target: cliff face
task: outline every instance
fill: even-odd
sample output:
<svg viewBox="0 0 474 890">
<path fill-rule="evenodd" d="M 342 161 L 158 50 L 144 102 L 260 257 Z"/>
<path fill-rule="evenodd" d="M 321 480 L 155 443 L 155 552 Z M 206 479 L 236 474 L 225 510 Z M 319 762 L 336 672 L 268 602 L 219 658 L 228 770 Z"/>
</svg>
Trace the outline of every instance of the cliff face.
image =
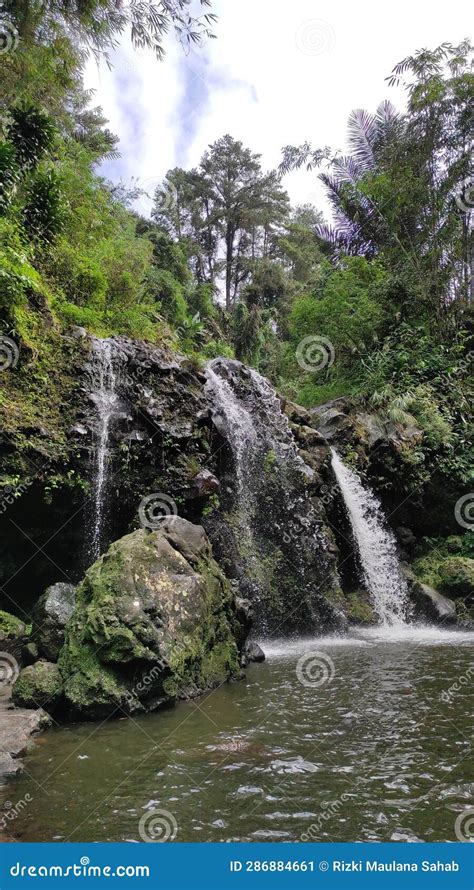
<svg viewBox="0 0 474 890">
<path fill-rule="evenodd" d="M 437 508 L 431 508 L 439 487 L 435 477 L 421 487 L 412 475 L 422 433 L 417 429 L 389 423 L 352 401 L 342 400 L 308 411 L 279 398 L 263 378 L 239 362 L 218 359 L 208 371 L 174 352 L 119 336 L 108 341 L 113 367 L 104 375 L 94 339 L 78 328 L 67 333 L 47 331 L 44 355 L 28 354 L 1 375 L 0 524 L 0 607 L 26 621 L 46 586 L 58 582 L 77 584 L 93 561 L 114 541 L 140 527 L 159 528 L 161 514 L 176 515 L 205 528 L 217 561 L 237 595 L 252 603 L 257 630 L 275 634 L 315 632 L 344 628 L 354 617 L 354 600 L 360 581 L 350 527 L 330 465 L 331 444 L 377 493 L 398 536 L 402 559 L 414 560 L 421 581 L 445 590 L 438 577 L 445 553 L 427 568 L 416 547 L 421 535 L 456 532 L 453 507 L 458 494 L 443 488 Z M 211 370 L 218 382 L 210 385 Z"/>
<path fill-rule="evenodd" d="M 272 411 L 287 423 L 279 408 L 261 401 L 253 405 L 259 424 L 260 443 L 254 476 L 255 498 L 252 521 L 258 554 L 252 553 L 242 535 L 235 450 L 217 409 L 205 372 L 185 358 L 151 345 L 119 337 L 110 341 L 113 353 L 114 401 L 107 428 L 106 478 L 101 495 L 106 501 L 101 523 L 101 553 L 115 540 L 143 524 L 143 511 L 163 508 L 190 521 L 205 526 L 218 561 L 239 594 L 259 604 L 260 613 L 265 612 L 267 627 L 285 630 L 344 626 L 344 607 L 336 576 L 336 547 L 318 491 L 328 473 L 328 448 L 314 428 L 307 427 L 308 415 L 288 407 L 291 429 L 284 434 L 303 446 L 308 475 L 298 473 L 263 438 Z M 10 414 L 0 455 L 0 469 L 4 482 L 0 567 L 4 591 L 2 605 L 7 611 L 29 611 L 47 585 L 59 581 L 77 583 L 93 560 L 91 546 L 97 499 L 97 453 L 104 427 L 100 411 L 102 385 L 92 338 L 78 328 L 68 336 L 57 339 L 57 371 L 49 375 L 43 396 L 37 363 L 32 355 L 3 382 L 15 411 Z M 249 370 L 239 363 L 231 363 L 243 406 L 252 396 Z"/>
</svg>

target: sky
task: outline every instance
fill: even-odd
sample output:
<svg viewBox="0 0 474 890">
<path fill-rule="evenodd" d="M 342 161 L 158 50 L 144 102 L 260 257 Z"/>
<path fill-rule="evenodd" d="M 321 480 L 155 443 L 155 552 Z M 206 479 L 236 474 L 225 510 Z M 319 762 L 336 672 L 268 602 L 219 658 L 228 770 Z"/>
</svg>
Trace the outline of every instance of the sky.
<svg viewBox="0 0 474 890">
<path fill-rule="evenodd" d="M 227 132 L 261 155 L 265 170 L 279 165 L 282 146 L 310 141 L 316 146 L 344 149 L 347 118 L 353 108 L 373 110 L 385 97 L 402 108 L 405 94 L 384 82 L 395 64 L 421 47 L 433 47 L 444 41 L 458 43 L 469 34 L 468 3 L 463 1 L 397 0 L 396 4 L 372 0 L 330 2 L 313 0 L 213 0 L 213 11 L 220 17 L 213 30 L 217 37 L 188 54 L 170 37 L 166 41 L 167 53 L 164 61 L 158 62 L 151 52 L 134 50 L 127 35 L 111 58 L 113 67 L 90 60 L 86 70 L 86 86 L 95 90 L 94 103 L 102 106 L 112 131 L 119 136 L 121 158 L 104 164 L 101 172 L 110 179 L 140 186 L 150 195 L 173 166 L 195 167 L 207 146 Z M 327 213 L 322 187 L 315 174 L 302 171 L 285 176 L 284 183 L 293 204 L 311 202 Z M 142 197 L 137 208 L 147 215 L 152 202 Z"/>
</svg>

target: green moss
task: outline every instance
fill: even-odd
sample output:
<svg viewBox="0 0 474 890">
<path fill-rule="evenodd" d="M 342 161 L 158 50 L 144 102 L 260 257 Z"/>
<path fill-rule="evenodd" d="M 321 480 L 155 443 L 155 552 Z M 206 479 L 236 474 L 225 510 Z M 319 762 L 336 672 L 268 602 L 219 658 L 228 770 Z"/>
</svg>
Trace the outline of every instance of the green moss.
<svg viewBox="0 0 474 890">
<path fill-rule="evenodd" d="M 466 557 L 456 556 L 452 556 L 441 563 L 438 570 L 441 581 L 441 589 L 449 595 L 456 596 L 467 596 L 474 593 L 474 560 Z"/>
<path fill-rule="evenodd" d="M 7 612 L 0 610 L 0 637 L 23 637 L 26 633 L 26 629 L 25 625 L 21 620 Z"/>
<path fill-rule="evenodd" d="M 413 563 L 413 569 L 419 581 L 437 589 L 442 589 L 449 595 L 462 595 L 472 591 L 474 582 L 473 577 L 474 560 L 467 555 L 472 552 L 470 534 L 468 533 L 463 536 L 450 536 L 446 538 L 426 539 L 424 543 L 424 551 Z M 455 550 L 464 555 L 452 555 Z"/>
<path fill-rule="evenodd" d="M 58 707 L 62 696 L 63 688 L 60 671 L 57 665 L 43 661 L 38 661 L 37 663 L 23 669 L 14 685 L 12 695 L 15 704 L 27 708 L 33 708 L 44 707 L 48 710 L 53 711 Z"/>
<path fill-rule="evenodd" d="M 367 594 L 364 591 L 350 592 L 346 596 L 347 614 L 350 621 L 356 624 L 363 625 L 371 625 L 377 623 L 377 618 L 368 598 Z"/>
<path fill-rule="evenodd" d="M 121 706 L 127 709 L 144 708 L 149 696 L 152 703 L 195 695 L 224 681 L 240 671 L 235 635 L 232 589 L 213 559 L 206 555 L 191 566 L 177 550 L 172 550 L 159 533 L 148 534 L 140 530 L 119 540 L 88 571 L 77 592 L 76 609 L 67 629 L 65 644 L 58 661 L 64 679 L 66 699 L 73 711 L 89 717 L 101 716 Z M 174 580 L 181 575 L 190 579 L 191 586 L 181 583 L 182 598 L 176 599 Z M 143 676 L 154 671 L 153 683 L 136 692 L 136 684 Z M 161 621 L 160 608 L 168 615 Z"/>
</svg>

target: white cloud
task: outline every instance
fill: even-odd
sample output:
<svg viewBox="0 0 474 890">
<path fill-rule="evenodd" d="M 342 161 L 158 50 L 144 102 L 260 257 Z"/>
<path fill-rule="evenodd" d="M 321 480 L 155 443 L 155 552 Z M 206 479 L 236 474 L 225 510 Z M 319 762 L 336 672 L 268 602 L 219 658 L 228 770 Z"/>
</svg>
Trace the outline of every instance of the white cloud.
<svg viewBox="0 0 474 890">
<path fill-rule="evenodd" d="M 344 147 L 346 123 L 350 111 L 358 106 L 373 109 L 384 97 L 402 105 L 403 93 L 388 87 L 384 80 L 396 62 L 423 46 L 433 47 L 446 40 L 457 43 L 467 35 L 465 0 L 451 0 L 450 5 L 402 0 L 392 6 L 371 0 L 355 3 L 343 0 L 337 4 L 318 0 L 224 0 L 213 2 L 220 19 L 215 29 L 217 37 L 196 53 L 184 56 L 180 48 L 168 40 L 168 54 L 163 64 L 156 61 L 150 53 L 135 51 L 125 44 L 116 55 L 113 70 L 89 64 L 86 83 L 97 88 L 96 98 L 110 119 L 111 129 L 119 135 L 122 161 L 109 164 L 105 172 L 113 179 L 137 177 L 141 182 L 162 177 L 171 166 L 194 166 L 209 143 L 228 132 L 262 155 L 265 167 L 279 164 L 281 146 L 310 140 L 317 146 Z M 286 177 L 285 184 L 294 202 L 311 200 L 322 205 L 322 194 L 314 175 L 302 172 Z"/>
</svg>

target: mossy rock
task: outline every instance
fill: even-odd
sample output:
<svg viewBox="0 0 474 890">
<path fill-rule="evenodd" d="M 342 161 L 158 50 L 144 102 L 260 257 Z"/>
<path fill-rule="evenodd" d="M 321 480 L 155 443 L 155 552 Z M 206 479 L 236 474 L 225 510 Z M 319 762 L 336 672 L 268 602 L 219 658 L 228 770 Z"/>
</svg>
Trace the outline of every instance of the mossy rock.
<svg viewBox="0 0 474 890">
<path fill-rule="evenodd" d="M 0 610 L 0 642 L 2 638 L 24 637 L 26 634 L 26 626 L 21 620 L 7 612 Z"/>
<path fill-rule="evenodd" d="M 346 594 L 348 619 L 350 624 L 355 625 L 368 626 L 377 624 L 377 617 L 371 604 L 368 595 L 366 591 L 357 591 Z"/>
<path fill-rule="evenodd" d="M 4 652 L 13 656 L 17 661 L 21 661 L 21 652 L 28 632 L 25 623 L 10 613 L 0 610 L 0 652 Z"/>
<path fill-rule="evenodd" d="M 454 597 L 471 597 L 474 593 L 474 559 L 460 556 L 453 556 L 442 562 L 438 569 L 443 591 Z"/>
<path fill-rule="evenodd" d="M 65 643 L 58 662 L 64 680 L 65 700 L 71 715 L 91 719 L 155 709 L 178 698 L 194 696 L 239 674 L 239 655 L 237 643 L 240 627 L 232 589 L 212 557 L 211 547 L 203 529 L 179 518 L 171 518 L 157 531 L 138 530 L 116 542 L 88 571 L 77 591 L 76 608 L 66 630 Z"/>
<path fill-rule="evenodd" d="M 54 713 L 60 706 L 62 702 L 63 687 L 61 675 L 57 665 L 46 661 L 39 661 L 32 665 L 28 666 L 21 671 L 13 687 L 12 696 L 15 705 L 26 708 L 43 708 L 50 713 Z"/>
</svg>

